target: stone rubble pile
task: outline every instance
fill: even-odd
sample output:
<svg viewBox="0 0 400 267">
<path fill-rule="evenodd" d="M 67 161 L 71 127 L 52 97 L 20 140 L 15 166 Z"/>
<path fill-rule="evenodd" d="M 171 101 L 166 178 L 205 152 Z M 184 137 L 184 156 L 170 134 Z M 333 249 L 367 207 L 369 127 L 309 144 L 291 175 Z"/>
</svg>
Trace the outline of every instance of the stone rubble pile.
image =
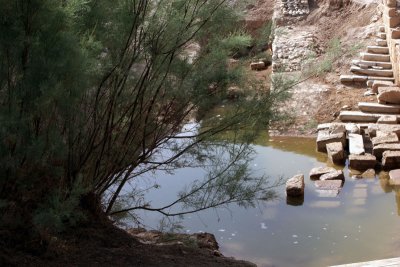
<svg viewBox="0 0 400 267">
<path fill-rule="evenodd" d="M 308 0 L 281 0 L 281 4 L 280 5 L 282 12 L 283 16 L 302 16 L 307 15 L 311 12 L 310 11 Z"/>
<path fill-rule="evenodd" d="M 272 65 L 273 71 L 278 72 L 287 72 L 300 71 L 303 63 L 306 59 L 316 54 L 316 49 L 315 44 L 316 42 L 314 34 L 312 32 L 304 30 L 294 29 L 289 26 L 287 27 L 280 27 L 276 34 L 273 44 L 272 48 L 273 52 L 273 61 Z"/>
</svg>

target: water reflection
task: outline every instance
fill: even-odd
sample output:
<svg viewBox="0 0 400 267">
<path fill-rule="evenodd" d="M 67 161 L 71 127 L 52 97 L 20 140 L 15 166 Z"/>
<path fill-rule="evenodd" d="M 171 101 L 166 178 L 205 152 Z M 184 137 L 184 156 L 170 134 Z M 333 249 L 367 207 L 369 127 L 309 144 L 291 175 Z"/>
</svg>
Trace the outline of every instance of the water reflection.
<svg viewBox="0 0 400 267">
<path fill-rule="evenodd" d="M 387 173 L 380 173 L 374 178 L 351 179 L 347 167 L 336 167 L 344 170 L 346 181 L 339 195 L 335 194 L 321 195 L 307 175 L 312 168 L 325 165 L 326 155 L 316 152 L 314 139 L 278 138 L 273 137 L 267 142 L 253 146 L 258 155 L 251 164 L 257 171 L 264 172 L 273 179 L 281 176 L 290 177 L 299 173 L 305 174 L 305 197 L 299 200 L 286 199 L 284 187 L 279 188 L 280 198 L 273 202 L 260 202 L 256 208 L 245 209 L 232 205 L 226 210 L 207 210 L 185 218 L 181 223 L 185 230 L 190 232 L 207 231 L 215 234 L 222 251 L 225 255 L 252 261 L 262 266 L 323 266 L 379 259 L 398 256 L 400 223 L 400 188 L 390 185 Z M 179 191 L 188 177 L 200 176 L 202 170 L 193 168 L 176 171 L 175 175 L 156 173 L 161 189 L 147 195 L 155 203 L 164 201 Z M 156 214 L 144 213 L 140 215 L 147 225 L 154 227 L 159 219 Z"/>
</svg>

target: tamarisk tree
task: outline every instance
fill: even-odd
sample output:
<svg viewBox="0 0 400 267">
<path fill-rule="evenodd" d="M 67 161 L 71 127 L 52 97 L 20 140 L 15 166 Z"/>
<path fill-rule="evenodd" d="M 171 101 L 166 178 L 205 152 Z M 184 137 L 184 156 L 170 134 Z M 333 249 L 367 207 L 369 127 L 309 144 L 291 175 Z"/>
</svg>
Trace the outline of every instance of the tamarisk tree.
<svg viewBox="0 0 400 267">
<path fill-rule="evenodd" d="M 246 80 L 242 70 L 227 63 L 228 56 L 238 49 L 248 45 L 249 38 L 239 31 L 239 17 L 232 4 L 225 0 L 175 0 L 167 1 L 145 0 L 20 0 L 10 1 L 0 0 L 0 210 L 2 227 L 18 227 L 22 225 L 33 225 L 38 229 L 60 230 L 83 219 L 90 213 L 117 214 L 141 209 L 154 210 L 169 216 L 168 208 L 180 202 L 183 213 L 234 202 L 249 206 L 258 197 L 272 194 L 271 185 L 266 184 L 264 177 L 253 178 L 248 170 L 249 142 L 255 132 L 277 118 L 276 103 L 286 97 L 285 89 L 278 86 L 271 92 Z M 180 194 L 177 201 L 162 207 L 153 207 L 143 200 L 124 201 L 130 196 L 123 194 L 126 184 L 147 172 L 162 169 L 166 170 L 202 164 L 213 167 L 209 175 Z M 216 104 L 228 97 L 232 86 L 242 88 L 246 96 L 233 101 L 223 119 L 203 115 Z M 188 121 L 201 121 L 201 126 L 194 131 L 179 134 Z M 232 138 L 228 141 L 221 135 L 227 132 Z M 128 202 L 134 206 L 115 204 Z M 215 151 L 223 151 L 222 157 Z"/>
</svg>

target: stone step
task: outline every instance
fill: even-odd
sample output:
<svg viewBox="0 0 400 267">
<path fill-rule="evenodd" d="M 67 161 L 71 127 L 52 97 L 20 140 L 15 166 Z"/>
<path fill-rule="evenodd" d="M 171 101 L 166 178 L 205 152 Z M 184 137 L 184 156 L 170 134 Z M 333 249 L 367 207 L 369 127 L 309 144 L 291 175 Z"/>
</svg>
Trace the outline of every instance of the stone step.
<svg viewBox="0 0 400 267">
<path fill-rule="evenodd" d="M 393 114 L 400 114 L 400 105 L 388 104 L 371 103 L 367 102 L 359 102 L 358 105 L 359 109 L 363 112 L 368 113 L 374 113 Z"/>
<path fill-rule="evenodd" d="M 364 69 L 357 66 L 352 66 L 350 70 L 354 73 L 359 74 L 371 76 L 386 77 L 393 77 L 393 71 L 391 70 L 381 69 L 383 70 L 375 69 Z"/>
<path fill-rule="evenodd" d="M 388 114 L 371 113 L 367 113 L 360 111 L 341 111 L 339 115 L 339 120 L 343 122 L 371 122 L 375 123 L 382 116 L 384 116 Z M 397 115 L 398 120 L 400 117 L 400 115 Z"/>
<path fill-rule="evenodd" d="M 395 81 L 394 77 L 384 77 L 372 76 L 368 76 L 368 80 L 385 81 L 390 81 L 394 82 Z"/>
<path fill-rule="evenodd" d="M 377 35 L 378 38 L 382 39 L 386 39 L 386 33 L 382 32 L 378 32 Z"/>
<path fill-rule="evenodd" d="M 378 46 L 387 47 L 387 41 L 384 39 L 382 39 L 378 38 L 377 40 L 376 38 L 376 43 Z"/>
<path fill-rule="evenodd" d="M 361 52 L 360 55 L 362 60 L 369 61 L 389 62 L 390 62 L 390 55 L 376 54 Z"/>
<path fill-rule="evenodd" d="M 392 69 L 392 65 L 391 62 L 385 62 L 373 61 L 357 60 L 353 60 L 352 63 L 354 65 L 361 66 L 359 65 L 364 65 L 370 67 L 380 67 L 384 69 Z"/>
<path fill-rule="evenodd" d="M 367 47 L 367 51 L 368 53 L 381 54 L 389 54 L 389 49 L 388 47 L 374 46 L 369 46 Z"/>
</svg>

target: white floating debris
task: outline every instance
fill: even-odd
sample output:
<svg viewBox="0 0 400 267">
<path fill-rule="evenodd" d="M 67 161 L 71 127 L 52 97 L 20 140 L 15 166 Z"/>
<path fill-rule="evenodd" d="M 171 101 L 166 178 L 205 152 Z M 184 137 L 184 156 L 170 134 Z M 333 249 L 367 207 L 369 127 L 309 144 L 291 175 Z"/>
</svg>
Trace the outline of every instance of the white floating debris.
<svg viewBox="0 0 400 267">
<path fill-rule="evenodd" d="M 220 229 L 217 231 L 221 232 L 225 232 L 227 230 L 223 229 Z"/>
<path fill-rule="evenodd" d="M 261 223 L 261 229 L 268 229 L 268 228 L 265 223 Z"/>
<path fill-rule="evenodd" d="M 298 241 L 294 241 L 293 244 L 298 244 L 299 242 Z"/>
<path fill-rule="evenodd" d="M 234 233 L 232 233 L 231 236 L 235 237 L 237 235 Z"/>
<path fill-rule="evenodd" d="M 298 235 L 292 235 L 293 238 L 298 238 Z"/>
</svg>

